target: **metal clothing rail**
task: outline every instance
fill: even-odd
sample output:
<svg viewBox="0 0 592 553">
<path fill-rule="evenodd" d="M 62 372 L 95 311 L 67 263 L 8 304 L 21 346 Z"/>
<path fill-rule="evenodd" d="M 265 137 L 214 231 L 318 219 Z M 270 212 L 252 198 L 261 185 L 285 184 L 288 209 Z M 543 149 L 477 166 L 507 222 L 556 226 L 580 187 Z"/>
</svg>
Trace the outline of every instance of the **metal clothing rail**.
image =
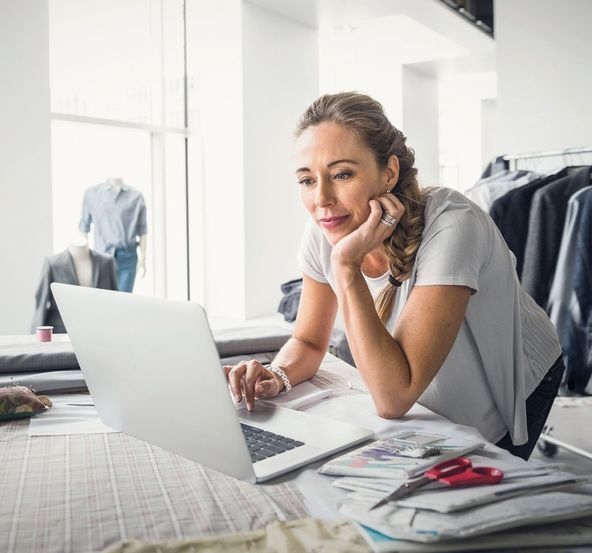
<svg viewBox="0 0 592 553">
<path fill-rule="evenodd" d="M 559 150 L 539 151 L 535 151 L 526 153 L 510 154 L 504 155 L 503 159 L 507 161 L 521 159 L 531 159 L 545 157 L 556 157 L 573 154 L 592 153 L 592 147 L 578 147 L 576 148 L 568 148 Z"/>
<path fill-rule="evenodd" d="M 584 154 L 592 154 L 592 146 L 587 147 L 578 147 L 553 150 L 545 150 L 512 154 L 507 154 L 502 157 L 506 169 L 517 169 L 519 162 L 533 162 L 539 167 L 539 160 L 542 162 L 551 158 L 564 158 L 565 165 L 571 164 L 572 160 L 569 156 L 580 156 Z M 581 159 L 582 163 L 585 160 Z"/>
</svg>

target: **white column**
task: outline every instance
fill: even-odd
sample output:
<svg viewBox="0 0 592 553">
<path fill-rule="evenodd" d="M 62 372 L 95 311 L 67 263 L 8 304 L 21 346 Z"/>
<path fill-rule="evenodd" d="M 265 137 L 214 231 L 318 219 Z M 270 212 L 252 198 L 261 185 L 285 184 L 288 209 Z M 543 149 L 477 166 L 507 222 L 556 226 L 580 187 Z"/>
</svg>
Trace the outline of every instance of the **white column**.
<svg viewBox="0 0 592 553">
<path fill-rule="evenodd" d="M 28 334 L 34 310 L 34 295 L 40 276 L 43 258 L 52 253 L 52 233 L 49 95 L 49 67 L 48 0 L 0 0 L 0 73 L 2 81 L 0 93 L 0 250 L 2 254 L 2 269 L 0 273 L 0 334 Z"/>
<path fill-rule="evenodd" d="M 414 149 L 416 156 L 416 164 L 420 183 L 427 186 L 439 184 L 438 131 L 439 112 L 438 103 L 438 81 L 436 77 L 422 73 L 404 65 L 402 75 L 402 117 L 401 128 L 407 137 L 407 145 Z"/>
<path fill-rule="evenodd" d="M 293 132 L 299 117 L 307 106 L 318 94 L 318 54 L 316 30 L 271 13 L 246 2 L 244 6 L 243 31 L 244 75 L 243 79 L 244 99 L 244 183 L 245 291 L 245 316 L 249 318 L 276 312 L 281 298 L 280 283 L 299 277 L 301 272 L 297 262 L 297 253 L 303 228 L 308 217 L 300 200 L 300 193 L 293 169 Z"/>
</svg>

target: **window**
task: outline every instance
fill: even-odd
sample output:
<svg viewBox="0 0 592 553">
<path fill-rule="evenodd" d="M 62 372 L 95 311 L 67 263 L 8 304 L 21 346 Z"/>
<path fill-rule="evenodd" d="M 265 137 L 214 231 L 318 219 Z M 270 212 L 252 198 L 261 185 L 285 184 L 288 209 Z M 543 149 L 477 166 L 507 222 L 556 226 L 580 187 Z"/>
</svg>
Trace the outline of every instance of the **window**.
<svg viewBox="0 0 592 553">
<path fill-rule="evenodd" d="M 188 298 L 186 145 L 188 134 L 186 130 L 184 0 L 179 0 L 50 0 L 50 76 L 52 123 L 52 171 L 54 252 L 62 251 L 77 232 L 83 195 L 86 188 L 104 181 L 109 177 L 118 177 L 143 193 L 147 205 L 148 225 L 147 274 L 145 279 L 137 279 L 134 291 L 143 294 L 182 298 Z"/>
</svg>

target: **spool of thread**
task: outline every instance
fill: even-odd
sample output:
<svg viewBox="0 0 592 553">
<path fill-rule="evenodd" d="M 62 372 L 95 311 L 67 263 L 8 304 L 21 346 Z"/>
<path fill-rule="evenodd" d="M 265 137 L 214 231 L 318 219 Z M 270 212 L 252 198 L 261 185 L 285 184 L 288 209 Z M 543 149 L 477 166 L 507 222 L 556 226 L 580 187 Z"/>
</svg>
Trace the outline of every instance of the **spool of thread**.
<svg viewBox="0 0 592 553">
<path fill-rule="evenodd" d="M 53 334 L 53 326 L 36 326 L 36 335 L 39 342 L 51 342 Z"/>
</svg>

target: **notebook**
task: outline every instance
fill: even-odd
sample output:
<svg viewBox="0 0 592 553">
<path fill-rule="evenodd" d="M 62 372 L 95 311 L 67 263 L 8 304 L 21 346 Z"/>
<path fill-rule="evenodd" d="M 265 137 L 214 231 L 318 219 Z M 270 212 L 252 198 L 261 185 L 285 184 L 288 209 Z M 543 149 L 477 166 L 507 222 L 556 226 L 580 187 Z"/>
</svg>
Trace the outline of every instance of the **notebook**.
<svg viewBox="0 0 592 553">
<path fill-rule="evenodd" d="M 249 482 L 264 481 L 373 438 L 373 432 L 347 423 L 281 407 L 259 404 L 249 413 L 242 402 L 235 405 L 230 395 L 218 353 L 204 309 L 195 302 L 177 301 L 52 282 L 51 288 L 83 374 L 101 420 L 107 425 L 204 465 Z M 287 437 L 287 451 L 277 453 L 265 446 L 264 458 L 250 454 L 242 425 L 248 425 L 265 438 L 271 433 Z"/>
</svg>

